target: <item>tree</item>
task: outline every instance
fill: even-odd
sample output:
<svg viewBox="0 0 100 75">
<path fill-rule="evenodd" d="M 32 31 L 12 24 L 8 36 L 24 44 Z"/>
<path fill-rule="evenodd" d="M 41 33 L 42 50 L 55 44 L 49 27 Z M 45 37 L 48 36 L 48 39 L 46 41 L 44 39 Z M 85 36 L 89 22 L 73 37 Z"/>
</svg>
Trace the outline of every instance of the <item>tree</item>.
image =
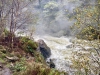
<svg viewBox="0 0 100 75">
<path fill-rule="evenodd" d="M 9 12 L 9 10 L 5 10 L 6 6 L 6 0 L 0 0 L 0 38 L 4 37 L 2 35 L 6 26 L 6 17 L 8 16 Z"/>
<path fill-rule="evenodd" d="M 0 3 L 0 5 L 1 9 L 0 7 L 1 12 L 0 10 L 1 13 L 0 14 L 1 18 L 0 19 L 1 19 L 0 24 L 1 22 L 0 26 L 3 27 L 1 31 L 5 31 L 4 30 L 6 27 L 9 31 L 9 35 L 7 36 L 9 39 L 9 43 L 11 43 L 11 50 L 13 47 L 14 35 L 17 30 L 19 29 L 23 29 L 24 31 L 26 24 L 27 26 L 29 22 L 30 24 L 31 18 L 31 17 L 30 13 L 28 9 L 28 6 L 34 1 L 20 0 L 0 0 L 1 5 Z"/>
<path fill-rule="evenodd" d="M 52 1 L 48 2 L 44 7 L 44 11 L 46 19 L 48 16 L 50 20 L 51 18 L 54 19 L 55 19 L 56 15 L 57 16 L 58 9 L 58 5 L 55 1 Z"/>
<path fill-rule="evenodd" d="M 82 38 L 86 39 L 87 38 L 91 40 L 94 39 L 100 39 L 99 33 L 100 33 L 99 29 L 100 30 L 99 18 L 98 20 L 99 16 L 98 10 L 96 5 L 94 5 L 88 4 L 90 5 L 82 6 L 81 6 L 75 9 L 76 14 L 75 17 L 76 21 L 73 27 L 76 29 L 77 27 L 78 29 L 78 31 L 76 31 L 79 35 L 80 38 Z M 84 34 L 84 38 L 83 36 Z"/>
<path fill-rule="evenodd" d="M 92 74 L 91 70 L 92 71 L 93 71 L 94 74 L 99 74 L 100 63 L 99 59 L 100 60 L 99 56 L 100 58 L 100 3 L 99 5 L 100 1 L 100 0 L 96 0 L 96 3 L 91 5 L 91 4 L 86 5 L 82 6 L 79 7 L 75 9 L 75 14 L 74 18 L 76 21 L 74 25 L 72 27 L 74 30 L 75 31 L 77 32 L 77 36 L 78 38 L 88 40 L 88 41 L 91 46 L 93 48 L 88 51 L 89 52 L 90 50 L 90 56 L 88 57 L 86 56 L 84 54 L 81 59 L 81 56 L 81 54 L 79 54 L 79 58 L 74 62 L 78 63 L 78 65 L 77 63 L 78 68 L 84 68 L 86 72 L 86 74 Z M 87 61 L 85 62 L 81 60 L 83 58 L 86 57 L 87 57 L 87 59 L 91 60 L 92 62 L 92 63 L 89 61 L 85 59 Z M 91 64 L 94 63 L 98 65 L 98 66 L 95 67 L 95 66 Z M 81 61 L 83 62 L 81 64 L 80 61 Z M 83 48 L 86 50 L 88 49 Z M 94 52 L 91 51 L 92 49 Z M 79 60 L 80 60 L 79 63 L 78 61 Z"/>
<path fill-rule="evenodd" d="M 57 2 L 53 1 L 49 1 L 51 2 L 47 2 L 45 6 L 44 4 L 44 11 L 43 9 L 44 19 L 43 17 L 44 21 L 44 22 L 47 28 L 50 28 L 45 30 L 50 33 L 51 33 L 51 29 L 52 29 L 53 32 L 55 30 L 51 28 L 54 28 L 55 28 L 56 25 L 54 25 L 55 21 L 59 11 L 59 8 Z"/>
</svg>

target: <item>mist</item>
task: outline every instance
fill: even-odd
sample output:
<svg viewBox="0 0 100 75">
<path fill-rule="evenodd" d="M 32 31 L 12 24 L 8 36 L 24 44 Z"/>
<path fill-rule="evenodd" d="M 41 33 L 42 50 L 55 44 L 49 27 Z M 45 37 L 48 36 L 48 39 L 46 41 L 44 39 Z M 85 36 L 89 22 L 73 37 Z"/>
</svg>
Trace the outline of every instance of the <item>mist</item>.
<svg viewBox="0 0 100 75">
<path fill-rule="evenodd" d="M 93 4 L 94 2 L 94 0 L 90 0 L 92 1 L 88 0 L 89 1 L 84 0 L 74 0 L 76 1 L 72 0 L 42 0 L 38 2 L 37 0 L 36 3 L 35 2 L 34 7 L 35 11 L 33 11 L 35 15 L 36 14 L 37 14 L 38 20 L 35 26 L 35 34 L 38 35 L 45 35 L 60 36 L 70 36 L 74 35 L 74 34 L 70 28 L 70 26 L 72 26 L 75 22 L 77 20 L 70 20 L 70 17 L 68 16 L 73 16 L 75 14 L 73 10 L 77 7 L 82 6 L 83 4 L 83 6 L 88 4 L 91 3 Z"/>
</svg>

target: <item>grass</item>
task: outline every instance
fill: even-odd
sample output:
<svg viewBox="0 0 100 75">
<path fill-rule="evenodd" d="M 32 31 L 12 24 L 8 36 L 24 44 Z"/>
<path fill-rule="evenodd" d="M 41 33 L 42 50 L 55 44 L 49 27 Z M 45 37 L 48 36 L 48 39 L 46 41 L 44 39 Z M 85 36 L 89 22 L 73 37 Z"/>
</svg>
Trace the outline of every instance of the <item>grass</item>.
<svg viewBox="0 0 100 75">
<path fill-rule="evenodd" d="M 40 52 L 36 50 L 38 46 L 38 44 L 32 40 L 31 40 L 26 37 L 21 37 L 19 40 L 19 42 L 14 42 L 19 46 L 14 46 L 13 50 L 8 50 L 10 49 L 9 46 L 5 46 L 5 43 L 4 45 L 0 45 L 0 62 L 5 63 L 4 65 L 9 68 L 10 68 L 11 72 L 12 70 L 12 75 L 65 75 L 65 72 L 60 72 L 57 70 L 49 68 L 49 66 L 47 66 L 46 62 L 43 57 L 41 53 Z M 19 60 L 13 61 L 8 61 L 10 60 L 5 57 L 9 56 L 7 57 L 13 57 L 15 56 L 19 58 Z M 18 38 L 15 39 L 18 40 Z M 5 42 L 7 42 L 6 40 Z"/>
<path fill-rule="evenodd" d="M 54 69 L 50 69 L 49 67 L 42 65 L 44 64 L 32 62 L 31 64 L 27 64 L 27 69 L 25 71 L 17 73 L 17 72 L 13 75 L 19 75 L 17 74 L 24 75 L 65 75 L 65 73 L 64 72 L 60 72 Z"/>
</svg>

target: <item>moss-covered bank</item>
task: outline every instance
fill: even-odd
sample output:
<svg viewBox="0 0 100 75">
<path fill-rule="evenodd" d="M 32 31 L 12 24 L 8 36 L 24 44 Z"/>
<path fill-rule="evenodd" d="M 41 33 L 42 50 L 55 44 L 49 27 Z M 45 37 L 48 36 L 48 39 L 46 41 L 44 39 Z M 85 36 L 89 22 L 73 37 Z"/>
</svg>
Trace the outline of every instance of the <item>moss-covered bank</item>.
<svg viewBox="0 0 100 75">
<path fill-rule="evenodd" d="M 14 40 L 12 44 L 13 44 L 12 48 L 11 49 L 11 45 L 8 44 L 12 43 L 8 41 L 10 41 L 8 36 L 4 37 L 2 37 L 4 38 L 0 40 L 0 64 L 3 64 L 3 66 L 8 67 L 11 71 L 11 75 L 67 75 L 63 72 L 60 72 L 54 69 L 55 68 L 50 68 L 49 65 L 48 67 L 45 61 L 43 55 L 42 57 L 41 51 L 40 53 L 37 49 L 38 45 L 35 41 L 34 43 L 34 40 L 30 40 L 29 38 L 25 37 L 15 37 L 14 35 L 13 40 Z"/>
</svg>

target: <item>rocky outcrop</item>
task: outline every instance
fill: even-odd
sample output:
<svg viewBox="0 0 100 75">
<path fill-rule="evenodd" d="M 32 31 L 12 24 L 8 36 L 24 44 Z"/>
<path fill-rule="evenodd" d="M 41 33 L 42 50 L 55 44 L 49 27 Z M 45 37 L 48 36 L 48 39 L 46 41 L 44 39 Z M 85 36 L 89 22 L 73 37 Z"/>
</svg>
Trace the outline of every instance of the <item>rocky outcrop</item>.
<svg viewBox="0 0 100 75">
<path fill-rule="evenodd" d="M 50 57 L 51 53 L 51 50 L 50 49 L 42 39 L 41 39 L 39 40 L 38 41 L 38 49 L 41 53 L 43 55 L 44 59 L 48 59 L 46 58 Z"/>
</svg>

